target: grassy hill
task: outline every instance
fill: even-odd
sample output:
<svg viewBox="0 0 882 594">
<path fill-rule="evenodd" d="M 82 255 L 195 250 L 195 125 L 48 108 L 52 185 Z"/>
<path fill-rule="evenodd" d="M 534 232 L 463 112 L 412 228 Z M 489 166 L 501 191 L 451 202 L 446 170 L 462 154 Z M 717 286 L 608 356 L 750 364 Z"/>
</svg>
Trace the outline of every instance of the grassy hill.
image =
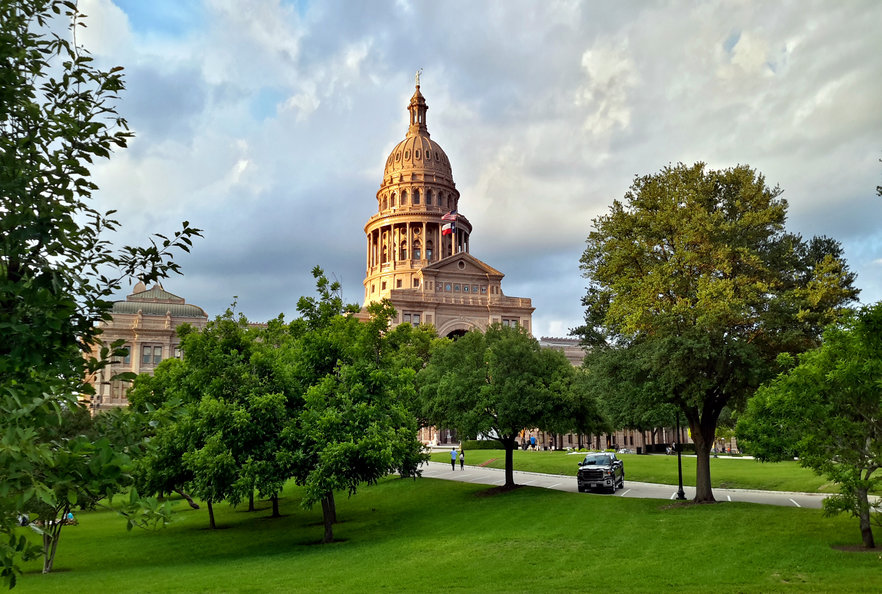
<svg viewBox="0 0 882 594">
<path fill-rule="evenodd" d="M 180 504 L 176 522 L 160 532 L 125 531 L 122 519 L 111 512 L 80 513 L 78 526 L 64 528 L 54 573 L 43 577 L 36 562 L 20 581 L 15 592 L 236 592 L 241 591 L 420 592 L 498 592 L 625 591 L 629 592 L 878 591 L 882 578 L 882 553 L 839 550 L 860 544 L 856 522 L 847 518 L 823 518 L 820 511 L 748 504 L 678 505 L 668 501 L 591 496 L 524 487 L 502 494 L 483 486 L 429 479 L 409 480 L 390 478 L 351 497 L 338 493 L 337 542 L 321 546 L 321 510 L 302 511 L 297 487 L 287 488 L 282 501 L 283 518 L 270 520 L 268 505 L 256 514 L 217 505 L 219 530 L 209 530 L 206 509 L 192 511 Z"/>
</svg>

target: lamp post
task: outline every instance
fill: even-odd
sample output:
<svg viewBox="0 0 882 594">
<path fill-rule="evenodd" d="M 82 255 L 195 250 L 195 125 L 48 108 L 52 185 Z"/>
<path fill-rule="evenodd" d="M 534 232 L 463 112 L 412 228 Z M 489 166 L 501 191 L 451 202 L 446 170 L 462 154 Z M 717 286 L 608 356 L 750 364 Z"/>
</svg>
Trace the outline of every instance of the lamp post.
<svg viewBox="0 0 882 594">
<path fill-rule="evenodd" d="M 679 419 L 679 411 L 677 411 L 676 419 L 677 437 L 676 448 L 677 452 L 678 470 L 679 485 L 676 497 L 677 500 L 685 500 L 685 493 L 683 487 L 682 462 L 681 461 L 681 433 Z"/>
</svg>

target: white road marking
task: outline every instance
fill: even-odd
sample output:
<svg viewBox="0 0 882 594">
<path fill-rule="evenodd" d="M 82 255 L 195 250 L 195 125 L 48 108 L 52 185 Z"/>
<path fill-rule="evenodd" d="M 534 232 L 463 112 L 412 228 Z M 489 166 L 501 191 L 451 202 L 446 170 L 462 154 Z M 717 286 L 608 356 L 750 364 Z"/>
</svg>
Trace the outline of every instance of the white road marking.
<svg viewBox="0 0 882 594">
<path fill-rule="evenodd" d="M 554 488 L 561 484 L 562 483 L 555 483 L 546 488 Z"/>
<path fill-rule="evenodd" d="M 624 491 L 621 495 L 623 497 L 628 493 L 629 493 L 631 489 L 628 489 Z"/>
<path fill-rule="evenodd" d="M 790 498 L 789 500 L 797 507 L 801 507 L 799 503 L 797 503 L 794 499 Z"/>
<path fill-rule="evenodd" d="M 674 500 L 676 496 L 676 492 L 675 492 L 671 495 L 670 499 L 673 500 Z"/>
<path fill-rule="evenodd" d="M 730 503 L 732 500 L 730 495 L 727 495 L 727 499 Z"/>
</svg>

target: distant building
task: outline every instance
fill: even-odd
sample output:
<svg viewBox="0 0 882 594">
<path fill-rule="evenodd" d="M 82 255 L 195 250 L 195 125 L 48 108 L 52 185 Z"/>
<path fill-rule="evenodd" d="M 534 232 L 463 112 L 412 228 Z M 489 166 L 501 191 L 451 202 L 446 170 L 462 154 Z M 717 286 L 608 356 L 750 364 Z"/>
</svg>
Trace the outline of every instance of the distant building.
<svg viewBox="0 0 882 594">
<path fill-rule="evenodd" d="M 408 106 L 410 121 L 405 139 L 398 143 L 388 156 L 380 188 L 376 195 L 378 211 L 365 224 L 367 257 L 364 284 L 364 305 L 389 298 L 399 314 L 394 323 L 433 324 L 441 336 L 460 335 L 472 329 L 484 330 L 492 323 L 523 326 L 530 332 L 533 309 L 530 298 L 508 297 L 502 291 L 503 273 L 469 254 L 472 224 L 460 212 L 460 195 L 453 180 L 451 165 L 444 151 L 430 136 L 426 124 L 427 105 L 418 83 Z"/>
<path fill-rule="evenodd" d="M 542 348 L 550 348 L 562 351 L 573 366 L 581 366 L 586 352 L 580 344 L 580 340 L 575 338 L 541 337 L 538 342 Z"/>
<path fill-rule="evenodd" d="M 163 360 L 171 357 L 180 358 L 181 354 L 179 340 L 175 330 L 182 324 L 187 323 L 199 329 L 205 328 L 208 320 L 206 312 L 200 307 L 186 303 L 184 299 L 167 291 L 159 284 L 147 289 L 143 282 L 139 282 L 135 286 L 132 294 L 124 300 L 114 302 L 111 312 L 112 319 L 98 324 L 102 331 L 99 337 L 103 345 L 108 345 L 119 339 L 124 339 L 129 354 L 122 358 L 115 358 L 114 362 L 97 373 L 90 381 L 94 386 L 96 393 L 92 398 L 91 407 L 95 411 L 128 405 L 125 393 L 131 383 L 110 379 L 122 372 L 149 373 Z M 97 357 L 100 350 L 100 345 L 93 348 L 93 356 Z"/>
</svg>

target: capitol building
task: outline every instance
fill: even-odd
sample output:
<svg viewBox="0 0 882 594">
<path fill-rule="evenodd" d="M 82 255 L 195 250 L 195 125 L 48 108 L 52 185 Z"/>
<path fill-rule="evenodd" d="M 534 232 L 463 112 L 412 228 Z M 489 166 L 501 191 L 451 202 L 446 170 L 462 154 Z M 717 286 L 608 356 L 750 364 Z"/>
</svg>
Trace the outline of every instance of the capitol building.
<svg viewBox="0 0 882 594">
<path fill-rule="evenodd" d="M 454 183 L 450 161 L 441 146 L 429 137 L 426 116 L 428 107 L 417 80 L 415 91 L 408 104 L 409 122 L 405 138 L 396 145 L 387 158 L 380 187 L 376 194 L 377 212 L 369 218 L 364 228 L 366 236 L 366 272 L 364 282 L 364 305 L 384 299 L 390 300 L 398 313 L 396 323 L 433 324 L 440 336 L 457 336 L 473 329 L 485 330 L 492 323 L 521 326 L 531 333 L 532 302 L 529 298 L 506 296 L 502 289 L 503 273 L 470 254 L 471 223 L 461 212 L 460 194 Z"/>
</svg>

